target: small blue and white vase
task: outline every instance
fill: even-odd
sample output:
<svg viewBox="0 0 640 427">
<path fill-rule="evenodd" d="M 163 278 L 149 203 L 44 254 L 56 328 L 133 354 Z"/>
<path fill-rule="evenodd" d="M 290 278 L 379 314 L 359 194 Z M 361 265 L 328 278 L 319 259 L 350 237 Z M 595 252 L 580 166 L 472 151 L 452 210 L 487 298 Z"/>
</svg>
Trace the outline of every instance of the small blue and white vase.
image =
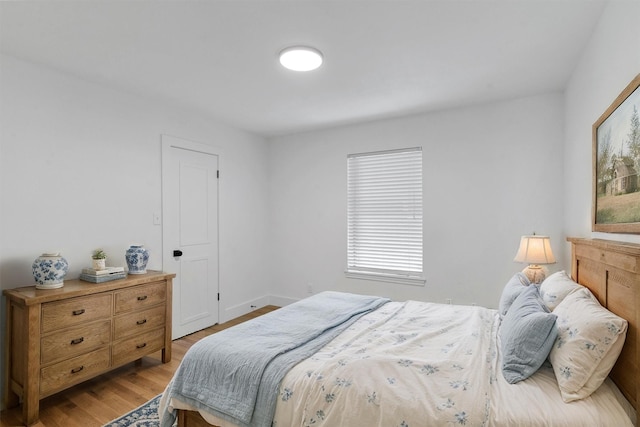
<svg viewBox="0 0 640 427">
<path fill-rule="evenodd" d="M 143 245 L 131 245 L 127 250 L 125 256 L 128 268 L 128 274 L 146 274 L 146 266 L 149 259 L 149 254 L 148 250 L 143 247 Z"/>
<path fill-rule="evenodd" d="M 53 252 L 49 253 L 43 253 L 42 255 L 35 259 L 32 265 L 32 270 L 37 289 L 54 289 L 62 287 L 64 285 L 63 280 L 68 271 L 68 263 L 66 259 L 61 256 L 58 252 Z"/>
</svg>

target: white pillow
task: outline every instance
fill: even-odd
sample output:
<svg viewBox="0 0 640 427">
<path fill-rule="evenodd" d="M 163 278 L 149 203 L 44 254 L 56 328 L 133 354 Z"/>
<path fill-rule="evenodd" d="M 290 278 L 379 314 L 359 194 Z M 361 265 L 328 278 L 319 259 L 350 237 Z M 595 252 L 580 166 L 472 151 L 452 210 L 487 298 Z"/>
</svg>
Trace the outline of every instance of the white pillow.
<svg viewBox="0 0 640 427">
<path fill-rule="evenodd" d="M 572 280 L 563 270 L 552 274 L 543 281 L 540 286 L 540 292 L 543 300 L 549 309 L 553 311 L 562 301 L 566 296 L 575 291 L 584 287 Z"/>
<path fill-rule="evenodd" d="M 590 291 L 584 287 L 567 295 L 554 311 L 557 317 L 558 336 L 549 356 L 564 401 L 569 402 L 587 397 L 600 386 L 616 362 L 624 343 L 628 322 L 602 307 Z"/>
</svg>

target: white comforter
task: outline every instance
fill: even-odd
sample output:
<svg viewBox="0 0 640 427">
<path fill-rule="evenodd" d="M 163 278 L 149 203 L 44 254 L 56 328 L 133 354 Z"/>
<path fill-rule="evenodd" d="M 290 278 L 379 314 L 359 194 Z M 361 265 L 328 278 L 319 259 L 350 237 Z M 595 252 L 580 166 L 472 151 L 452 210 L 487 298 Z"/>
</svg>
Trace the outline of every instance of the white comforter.
<svg viewBox="0 0 640 427">
<path fill-rule="evenodd" d="M 281 384 L 274 422 L 275 426 L 424 426 L 429 424 L 427 420 L 438 420 L 443 425 L 486 425 L 490 414 L 489 384 L 493 375 L 492 364 L 495 330 L 498 326 L 497 318 L 492 311 L 473 307 L 439 305 L 409 301 L 404 303 L 389 303 L 377 311 L 366 316 L 311 358 L 298 365 L 287 374 Z"/>
<path fill-rule="evenodd" d="M 569 404 L 562 401 L 552 369 L 545 367 L 528 380 L 514 385 L 505 382 L 500 369 L 497 338 L 499 318 L 495 311 L 480 307 L 456 306 L 409 301 L 404 303 L 393 302 L 362 318 L 312 357 L 294 367 L 284 378 L 280 387 L 274 423 L 276 427 L 335 426 L 399 427 L 454 426 L 603 426 L 620 427 L 633 425 L 620 403 L 617 389 L 608 381 L 590 398 Z"/>
<path fill-rule="evenodd" d="M 517 384 L 509 384 L 502 378 L 497 330 L 500 321 L 496 311 L 480 307 L 456 306 L 409 301 L 389 303 L 360 319 L 313 356 L 295 366 L 283 379 L 279 388 L 273 425 L 277 427 L 323 426 L 328 427 L 365 427 L 488 426 L 592 426 L 631 427 L 635 421 L 633 410 L 609 380 L 589 398 L 567 404 L 562 401 L 552 369 L 544 367 L 530 378 Z M 209 414 L 200 412 L 210 423 L 224 427 L 232 425 Z M 169 407 L 193 409 L 174 398 Z"/>
</svg>

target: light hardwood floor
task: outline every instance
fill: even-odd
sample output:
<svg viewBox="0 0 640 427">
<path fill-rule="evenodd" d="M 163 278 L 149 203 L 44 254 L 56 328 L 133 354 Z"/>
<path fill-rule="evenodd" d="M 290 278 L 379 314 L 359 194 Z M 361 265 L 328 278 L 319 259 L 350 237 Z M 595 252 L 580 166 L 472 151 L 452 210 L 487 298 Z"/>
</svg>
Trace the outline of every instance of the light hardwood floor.
<svg viewBox="0 0 640 427">
<path fill-rule="evenodd" d="M 187 350 L 196 342 L 204 337 L 279 308 L 274 306 L 266 306 L 231 321 L 210 327 L 172 342 L 172 361 L 162 365 L 160 352 L 151 355 L 95 378 L 44 399 L 40 403 L 40 420 L 34 427 L 99 427 L 141 405 L 162 392 L 173 375 Z M 0 416 L 0 427 L 21 426 L 21 406 L 3 411 Z"/>
</svg>

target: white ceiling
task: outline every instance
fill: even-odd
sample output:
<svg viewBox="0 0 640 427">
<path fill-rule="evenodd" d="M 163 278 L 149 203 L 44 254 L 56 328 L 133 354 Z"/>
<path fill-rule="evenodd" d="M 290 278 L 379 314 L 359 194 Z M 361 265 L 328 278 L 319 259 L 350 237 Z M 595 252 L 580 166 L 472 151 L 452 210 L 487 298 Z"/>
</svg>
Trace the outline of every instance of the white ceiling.
<svg viewBox="0 0 640 427">
<path fill-rule="evenodd" d="M 30 1 L 0 2 L 0 48 L 3 53 L 65 71 L 88 80 L 203 113 L 237 127 L 267 136 L 272 136 L 382 118 L 443 109 L 546 92 L 563 90 L 604 8 L 605 0 L 384 0 L 243 0 L 105 1 L 88 0 L 82 1 Z M 277 60 L 278 52 L 289 45 L 311 45 L 323 51 L 326 63 L 314 72 L 298 73 L 281 68 Z"/>
</svg>

